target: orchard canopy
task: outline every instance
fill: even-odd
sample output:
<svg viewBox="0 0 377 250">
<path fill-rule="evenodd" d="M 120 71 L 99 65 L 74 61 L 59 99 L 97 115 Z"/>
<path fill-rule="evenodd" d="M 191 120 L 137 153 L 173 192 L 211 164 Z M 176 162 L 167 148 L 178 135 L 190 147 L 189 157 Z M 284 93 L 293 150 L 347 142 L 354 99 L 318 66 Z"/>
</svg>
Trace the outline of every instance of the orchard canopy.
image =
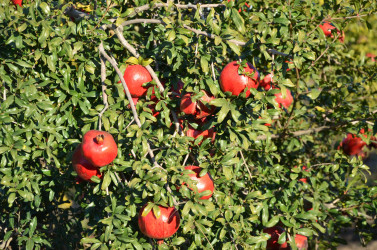
<svg viewBox="0 0 377 250">
<path fill-rule="evenodd" d="M 343 229 L 353 228 L 364 246 L 376 236 L 377 204 L 377 186 L 365 161 L 374 154 L 377 146 L 377 86 L 375 57 L 377 53 L 377 3 L 373 0 L 246 0 L 214 1 L 104 0 L 100 1 L 32 0 L 0 0 L 0 249 L 289 249 L 333 249 L 346 242 L 342 236 Z"/>
</svg>

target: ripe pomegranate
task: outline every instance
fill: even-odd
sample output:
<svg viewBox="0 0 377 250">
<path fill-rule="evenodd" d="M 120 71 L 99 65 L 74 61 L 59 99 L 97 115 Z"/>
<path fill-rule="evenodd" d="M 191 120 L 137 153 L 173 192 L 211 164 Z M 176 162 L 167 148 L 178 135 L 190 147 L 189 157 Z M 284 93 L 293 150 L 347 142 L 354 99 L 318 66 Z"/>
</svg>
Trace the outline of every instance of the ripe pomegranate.
<svg viewBox="0 0 377 250">
<path fill-rule="evenodd" d="M 289 108 L 293 101 L 293 98 L 291 93 L 289 89 L 286 89 L 286 95 L 284 99 L 283 96 L 281 92 L 280 93 L 276 93 L 275 96 L 276 96 L 275 100 L 279 105 L 280 108 L 281 106 L 281 105 L 287 109 Z M 273 87 L 274 89 L 278 89 L 277 87 Z"/>
<path fill-rule="evenodd" d="M 152 209 L 146 216 L 142 216 L 143 211 L 147 204 L 145 204 L 139 212 L 138 218 L 138 222 L 139 228 L 142 233 L 148 237 L 161 240 L 171 237 L 178 229 L 180 225 L 180 217 L 178 211 L 173 207 L 167 207 L 159 206 L 161 214 L 159 218 L 156 218 Z"/>
<path fill-rule="evenodd" d="M 340 145 L 346 155 L 352 156 L 353 155 L 358 155 L 358 156 L 363 154 L 362 150 L 363 148 L 366 144 L 361 138 L 354 134 L 348 133 L 346 138 L 342 141 Z"/>
<path fill-rule="evenodd" d="M 191 100 L 192 93 L 187 93 L 182 97 L 180 105 L 180 110 L 186 114 L 187 115 L 193 115 L 197 118 L 195 119 L 200 119 L 209 115 L 213 113 L 215 109 L 214 105 L 209 107 L 205 105 L 215 98 L 213 96 L 209 96 L 207 92 L 203 90 L 202 91 L 204 94 L 200 99 L 194 102 Z"/>
<path fill-rule="evenodd" d="M 83 156 L 95 167 L 101 167 L 106 165 L 112 162 L 116 158 L 117 154 L 117 146 L 114 139 L 110 133 L 104 131 L 90 130 L 84 135 L 82 145 Z"/>
<path fill-rule="evenodd" d="M 308 242 L 307 237 L 299 234 L 296 234 L 295 236 L 295 240 L 296 246 L 298 249 L 299 250 L 307 250 L 308 248 Z"/>
<path fill-rule="evenodd" d="M 202 169 L 203 168 L 201 168 L 197 166 L 186 166 L 185 169 L 187 170 L 191 170 L 195 173 L 193 174 L 188 174 L 191 180 L 196 181 L 197 184 L 196 185 L 197 188 L 199 193 L 201 193 L 207 190 L 211 190 L 211 194 L 206 196 L 201 197 L 200 199 L 203 200 L 209 199 L 213 194 L 214 190 L 214 183 L 212 178 L 210 174 L 208 173 L 201 177 L 199 175 Z"/>
<path fill-rule="evenodd" d="M 244 68 L 244 71 L 252 75 L 252 77 L 247 76 L 238 74 L 238 70 L 240 66 L 237 61 L 233 61 L 225 66 L 220 75 L 220 84 L 221 88 L 224 92 L 228 91 L 237 96 L 244 91 L 245 88 L 247 88 L 246 97 L 250 97 L 250 88 L 258 88 L 259 82 L 259 72 L 249 63 L 247 63 L 247 67 Z"/>
<path fill-rule="evenodd" d="M 82 144 L 80 144 L 75 150 L 72 159 L 72 165 L 78 176 L 82 181 L 87 181 L 91 182 L 90 180 L 92 176 L 96 176 L 100 178 L 102 177 L 102 175 L 99 170 L 99 169 L 95 167 L 83 156 L 82 149 Z"/>
<path fill-rule="evenodd" d="M 279 244 L 278 241 L 279 238 L 282 233 L 286 231 L 282 228 L 278 226 L 273 226 L 275 227 L 267 228 L 263 229 L 263 232 L 266 233 L 270 234 L 271 238 L 267 241 L 267 250 L 280 249 L 288 249 L 288 245 L 287 242 L 282 243 L 284 244 Z"/>
<path fill-rule="evenodd" d="M 375 56 L 376 58 L 376 55 L 372 53 L 367 53 L 366 56 L 367 57 L 371 58 L 372 62 L 375 62 L 376 61 Z"/>
<path fill-rule="evenodd" d="M 332 34 L 332 30 L 336 29 L 337 34 L 339 34 L 338 40 L 343 43 L 344 43 L 345 35 L 343 30 L 341 35 L 340 29 L 339 31 L 334 25 L 333 25 L 329 22 L 325 22 L 322 24 L 318 26 L 322 29 L 323 33 L 324 31 L 325 36 L 333 38 L 335 36 Z"/>
<path fill-rule="evenodd" d="M 260 81 L 260 83 L 261 87 L 265 89 L 266 91 L 271 89 L 272 85 L 272 82 L 273 74 L 269 73 L 271 74 L 266 75 L 263 80 Z"/>
<path fill-rule="evenodd" d="M 208 130 L 202 131 L 195 129 L 190 126 L 189 127 L 186 133 L 186 136 L 191 137 L 193 137 L 195 139 L 199 137 L 199 136 L 203 136 L 203 140 L 208 139 L 206 138 L 211 138 L 211 142 L 214 142 L 216 133 L 213 128 L 212 128 Z M 199 146 L 201 143 L 200 141 Z"/>
<path fill-rule="evenodd" d="M 20 5 L 18 6 L 22 7 L 22 0 L 12 0 L 13 4 L 16 5 Z"/>
<path fill-rule="evenodd" d="M 291 61 L 285 61 L 285 63 L 292 64 L 294 63 Z M 291 71 L 291 69 L 289 67 L 286 71 L 289 72 L 287 71 Z"/>
<path fill-rule="evenodd" d="M 299 181 L 301 181 L 305 183 L 307 183 L 307 178 L 306 177 L 304 178 L 299 179 Z M 304 166 L 301 168 L 307 172 L 309 172 L 309 168 L 308 170 L 306 166 Z"/>
<path fill-rule="evenodd" d="M 146 68 L 140 65 L 128 65 L 126 69 L 123 77 L 127 85 L 129 90 L 132 97 L 140 97 L 145 96 L 148 89 L 148 87 L 141 86 L 145 83 L 152 81 L 152 78 Z M 121 81 L 117 82 L 120 83 Z"/>
</svg>

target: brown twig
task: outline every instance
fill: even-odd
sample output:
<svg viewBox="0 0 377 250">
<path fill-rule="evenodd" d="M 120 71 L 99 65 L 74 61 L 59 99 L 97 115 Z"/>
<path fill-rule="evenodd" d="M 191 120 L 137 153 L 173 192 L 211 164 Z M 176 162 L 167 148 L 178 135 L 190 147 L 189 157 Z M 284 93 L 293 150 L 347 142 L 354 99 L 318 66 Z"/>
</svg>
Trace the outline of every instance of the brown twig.
<svg viewBox="0 0 377 250">
<path fill-rule="evenodd" d="M 247 164 L 242 151 L 241 149 L 240 153 L 243 160 L 245 166 L 249 174 L 250 178 L 251 181 L 252 179 L 252 175 L 248 165 Z"/>
<path fill-rule="evenodd" d="M 130 103 L 131 109 L 133 113 L 134 118 L 139 128 L 141 127 L 141 123 L 137 114 L 135 106 L 132 100 L 132 98 L 126 83 L 120 70 L 116 64 L 116 63 L 105 51 L 102 42 L 99 47 L 99 51 L 102 56 L 108 61 L 109 61 L 112 66 L 115 70 L 119 77 L 126 93 L 126 95 Z M 154 155 L 154 154 L 151 149 L 149 143 L 147 143 L 147 150 L 154 166 L 160 168 L 164 170 L 156 161 Z"/>
<path fill-rule="evenodd" d="M 312 63 L 309 67 L 308 69 L 312 68 L 317 62 L 320 58 L 324 56 L 324 55 L 328 50 L 330 47 L 330 46 L 329 44 L 326 48 L 316 60 L 312 62 Z M 330 44 L 333 44 L 338 38 L 340 34 L 337 34 L 336 36 Z"/>
<path fill-rule="evenodd" d="M 105 85 L 106 77 L 106 64 L 105 59 L 101 56 L 100 55 L 101 67 L 101 78 L 102 90 L 103 102 L 105 106 L 99 114 L 99 123 L 98 128 L 99 126 L 99 131 L 101 131 L 102 123 L 102 116 L 109 106 L 107 99 L 108 99 L 106 92 L 106 83 Z"/>
</svg>

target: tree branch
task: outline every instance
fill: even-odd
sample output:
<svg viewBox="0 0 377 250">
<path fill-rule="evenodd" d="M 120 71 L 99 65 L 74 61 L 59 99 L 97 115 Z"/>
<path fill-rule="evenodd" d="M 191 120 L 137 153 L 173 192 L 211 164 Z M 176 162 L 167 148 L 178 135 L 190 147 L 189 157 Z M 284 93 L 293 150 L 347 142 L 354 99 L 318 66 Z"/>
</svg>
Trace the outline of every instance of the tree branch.
<svg viewBox="0 0 377 250">
<path fill-rule="evenodd" d="M 100 57 L 101 65 L 101 78 L 102 90 L 103 102 L 105 106 L 99 114 L 99 123 L 98 128 L 99 126 L 99 131 L 101 131 L 102 123 L 102 116 L 104 112 L 108 109 L 109 105 L 107 99 L 106 88 L 105 79 L 106 81 L 106 64 L 104 59 L 101 55 Z"/>
</svg>

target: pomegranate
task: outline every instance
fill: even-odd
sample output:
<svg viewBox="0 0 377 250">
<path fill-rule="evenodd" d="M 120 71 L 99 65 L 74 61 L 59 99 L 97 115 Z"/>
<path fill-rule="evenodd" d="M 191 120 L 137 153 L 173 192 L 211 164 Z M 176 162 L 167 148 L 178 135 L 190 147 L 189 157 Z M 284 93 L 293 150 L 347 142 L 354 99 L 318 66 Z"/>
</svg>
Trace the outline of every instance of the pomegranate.
<svg viewBox="0 0 377 250">
<path fill-rule="evenodd" d="M 143 211 L 147 204 L 145 204 L 139 212 L 138 218 L 138 222 L 139 228 L 142 233 L 148 237 L 160 240 L 171 237 L 178 229 L 180 225 L 180 217 L 178 211 L 173 207 L 167 207 L 159 206 L 161 214 L 159 218 L 156 218 L 152 209 L 146 216 L 142 216 Z"/>
<path fill-rule="evenodd" d="M 145 96 L 148 89 L 148 87 L 141 86 L 145 83 L 152 81 L 152 78 L 146 68 L 140 65 L 131 65 L 126 67 L 126 69 L 123 77 L 126 83 L 132 97 L 136 98 L 140 97 Z"/>
<path fill-rule="evenodd" d="M 289 89 L 286 89 L 286 95 L 284 99 L 283 96 L 281 92 L 280 93 L 276 93 L 275 96 L 276 97 L 275 100 L 279 105 L 280 108 L 281 106 L 281 105 L 287 109 L 289 108 L 293 101 L 293 98 L 291 93 Z M 278 89 L 280 88 L 274 87 L 272 88 L 276 89 Z"/>
<path fill-rule="evenodd" d="M 324 31 L 325 36 L 333 38 L 332 30 L 336 29 L 337 34 L 339 34 L 338 40 L 343 43 L 344 43 L 345 36 L 344 31 L 340 32 L 334 25 L 329 22 L 325 22 L 322 24 L 318 26 L 322 29 L 323 33 Z"/>
<path fill-rule="evenodd" d="M 95 167 L 83 156 L 82 151 L 82 144 L 80 144 L 75 150 L 72 159 L 72 165 L 78 176 L 81 181 L 92 181 L 90 180 L 92 176 L 96 176 L 100 178 L 102 177 L 102 175 L 99 170 L 99 169 Z"/>
<path fill-rule="evenodd" d="M 209 199 L 212 195 L 214 191 L 214 183 L 212 178 L 210 174 L 208 173 L 201 177 L 199 175 L 202 169 L 203 168 L 201 168 L 197 166 L 186 166 L 185 169 L 187 170 L 191 170 L 195 173 L 191 174 L 187 174 L 190 178 L 191 179 L 197 183 L 196 186 L 198 190 L 199 193 L 209 190 L 211 191 L 211 194 L 200 198 L 202 200 Z"/>
<path fill-rule="evenodd" d="M 214 142 L 216 133 L 213 128 L 212 128 L 208 130 L 202 131 L 195 129 L 190 126 L 186 133 L 186 136 L 191 137 L 193 137 L 195 139 L 199 137 L 199 136 L 203 136 L 203 140 L 209 138 L 211 138 L 211 142 Z M 199 146 L 201 143 L 200 141 Z"/>
<path fill-rule="evenodd" d="M 295 236 L 295 240 L 296 246 L 298 249 L 299 250 L 307 250 L 308 248 L 308 242 L 307 237 L 299 234 L 296 234 Z"/>
<path fill-rule="evenodd" d="M 112 162 L 116 158 L 117 154 L 117 146 L 111 134 L 104 131 L 90 130 L 84 135 L 82 145 L 82 149 L 83 155 L 93 166 L 97 167 L 101 167 L 106 165 Z"/>
<path fill-rule="evenodd" d="M 270 234 L 271 238 L 267 241 L 267 248 L 268 250 L 279 249 L 288 249 L 288 245 L 287 242 L 282 243 L 284 244 L 279 244 L 278 241 L 279 238 L 282 233 L 286 231 L 282 228 L 278 226 L 273 226 L 275 227 L 267 228 L 263 229 L 263 232 L 266 233 Z"/>
<path fill-rule="evenodd" d="M 233 61 L 225 66 L 220 75 L 220 84 L 221 88 L 224 92 L 228 91 L 237 96 L 244 91 L 245 88 L 247 88 L 246 97 L 250 97 L 250 88 L 258 88 L 259 82 L 259 72 L 249 63 L 247 63 L 247 67 L 244 68 L 244 71 L 252 75 L 252 77 L 247 76 L 238 74 L 238 70 L 240 66 L 237 61 Z"/>
<path fill-rule="evenodd" d="M 216 107 L 212 106 L 208 107 L 207 108 L 206 103 L 208 104 L 210 101 L 214 99 L 214 97 L 213 96 L 209 96 L 207 92 L 203 90 L 202 91 L 204 94 L 200 99 L 194 102 L 191 100 L 192 93 L 187 93 L 182 97 L 180 105 L 180 110 L 186 114 L 187 115 L 193 115 L 197 118 L 195 119 L 200 119 L 209 115 L 213 113 Z"/>
<path fill-rule="evenodd" d="M 342 147 L 343 151 L 345 154 L 350 156 L 355 155 L 362 155 L 363 152 L 362 151 L 363 148 L 366 144 L 361 138 L 354 134 L 348 133 L 346 138 L 342 141 L 340 146 Z"/>
<path fill-rule="evenodd" d="M 18 6 L 22 7 L 22 0 L 12 0 L 13 4 L 16 5 L 20 5 Z"/>
<path fill-rule="evenodd" d="M 299 179 L 299 181 L 306 183 L 307 183 L 307 178 L 303 178 Z M 309 168 L 308 170 L 306 166 L 304 166 L 301 168 L 307 172 L 309 172 Z"/>
<path fill-rule="evenodd" d="M 375 56 L 376 58 L 376 55 L 372 53 L 367 53 L 366 56 L 367 57 L 371 58 L 372 62 L 375 62 L 376 61 Z"/>
<path fill-rule="evenodd" d="M 273 74 L 269 73 L 271 74 L 266 75 L 263 80 L 261 80 L 260 84 L 262 88 L 264 88 L 266 91 L 271 89 L 272 85 L 272 82 Z"/>
</svg>

